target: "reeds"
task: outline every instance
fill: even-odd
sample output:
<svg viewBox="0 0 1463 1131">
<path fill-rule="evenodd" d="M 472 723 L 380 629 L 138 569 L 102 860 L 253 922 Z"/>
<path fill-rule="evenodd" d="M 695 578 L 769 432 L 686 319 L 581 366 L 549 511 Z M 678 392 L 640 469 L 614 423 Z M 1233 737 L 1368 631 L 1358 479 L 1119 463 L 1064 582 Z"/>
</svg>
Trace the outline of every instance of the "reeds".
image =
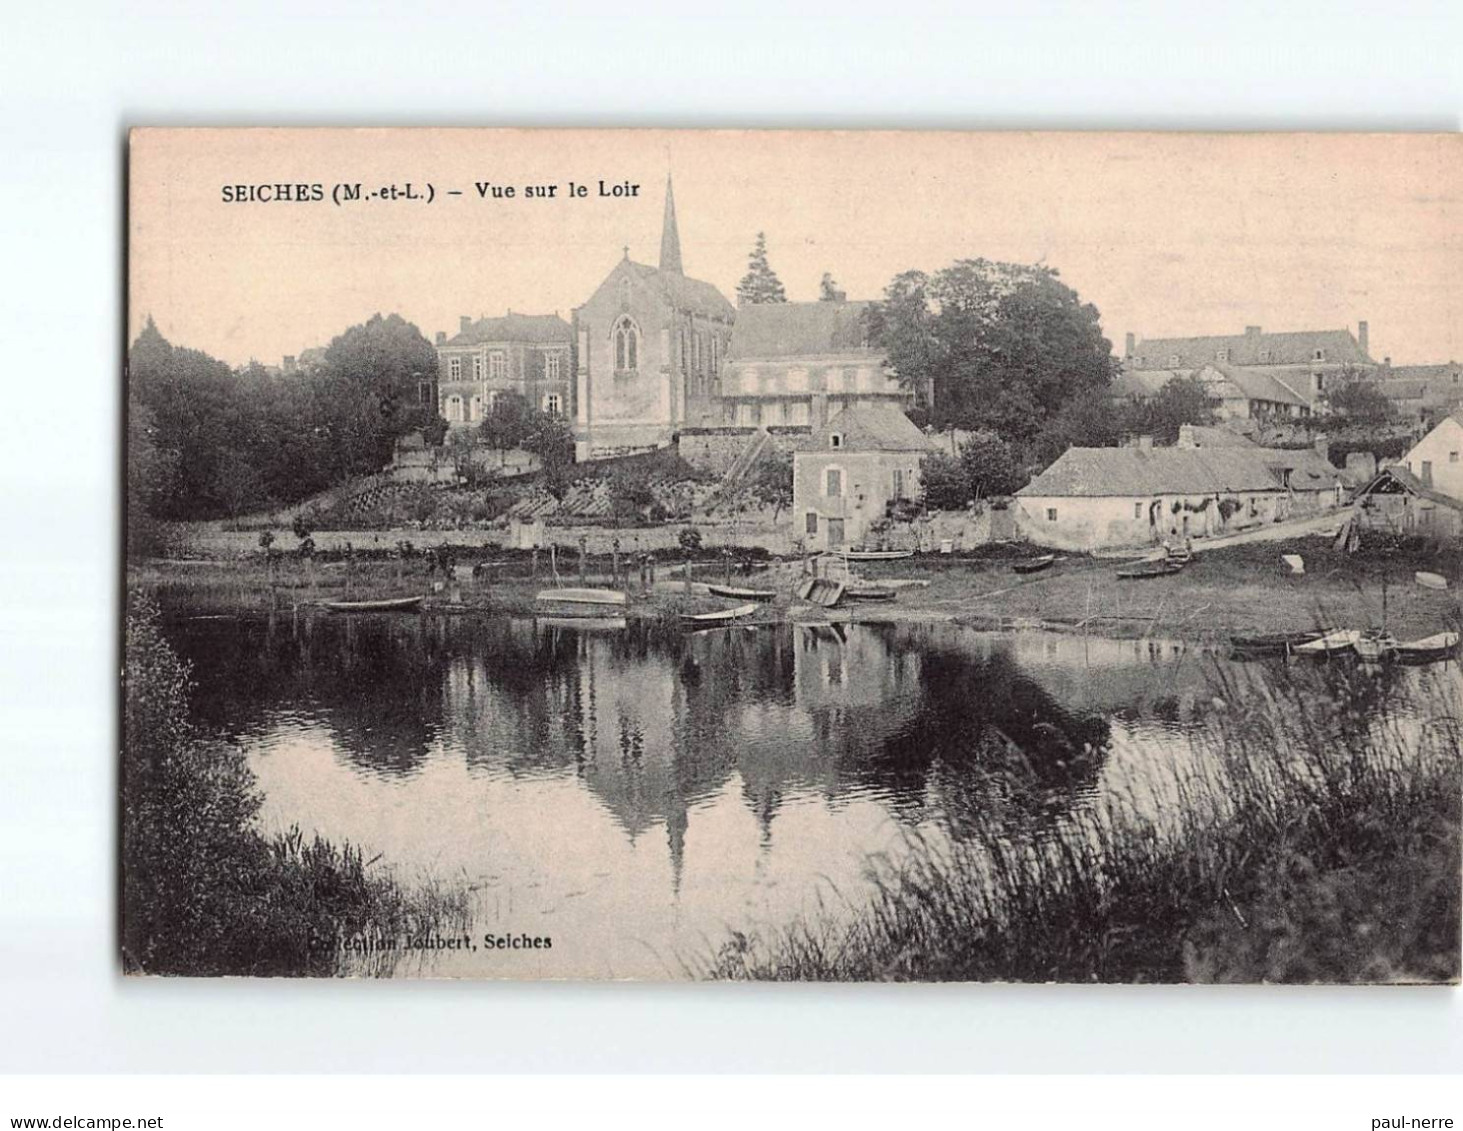
<svg viewBox="0 0 1463 1131">
<path fill-rule="evenodd" d="M 1460 725 L 1455 667 L 1405 675 L 1337 665 L 1270 669 L 1263 676 L 1214 674 L 1210 721 L 1186 756 L 1152 771 L 1166 778 L 1141 794 L 1121 788 L 1046 830 L 1014 823 L 998 810 L 962 817 L 960 838 L 910 837 L 902 853 L 871 862 L 872 898 L 864 905 L 818 913 L 764 935 L 736 934 L 694 972 L 720 978 L 823 980 L 905 979 L 1094 982 L 1262 981 L 1301 982 L 1457 981 L 1459 970 Z"/>
</svg>

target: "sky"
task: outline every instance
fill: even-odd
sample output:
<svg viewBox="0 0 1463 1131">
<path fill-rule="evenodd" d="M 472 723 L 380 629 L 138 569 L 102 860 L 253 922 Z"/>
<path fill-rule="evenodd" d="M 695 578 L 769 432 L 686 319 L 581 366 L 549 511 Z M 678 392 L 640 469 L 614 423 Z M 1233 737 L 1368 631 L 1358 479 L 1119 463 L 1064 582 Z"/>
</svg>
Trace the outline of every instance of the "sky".
<svg viewBox="0 0 1463 1131">
<path fill-rule="evenodd" d="M 826 270 L 852 298 L 878 298 L 893 275 L 973 257 L 1050 265 L 1096 308 L 1117 354 L 1128 331 L 1142 338 L 1238 333 L 1247 325 L 1286 330 L 1370 327 L 1371 354 L 1402 365 L 1463 358 L 1463 136 L 1440 134 L 1082 134 L 791 131 L 198 130 L 135 131 L 129 158 L 129 324 L 133 337 L 151 314 L 167 339 L 234 363 L 278 363 L 378 313 L 400 313 L 428 336 L 457 329 L 460 315 L 570 312 L 589 297 L 622 255 L 653 265 L 658 259 L 666 177 L 673 176 L 685 274 L 714 283 L 731 301 L 759 230 L 790 300 L 813 300 Z M 321 184 L 321 201 L 225 202 L 224 185 Z M 334 185 L 360 183 L 365 191 L 409 183 L 435 200 L 332 202 Z M 514 198 L 480 198 L 478 182 L 515 187 Z M 640 186 L 633 195 L 600 196 L 599 182 Z M 557 185 L 552 199 L 528 198 L 528 185 Z M 589 187 L 586 198 L 569 198 L 570 181 Z"/>
</svg>

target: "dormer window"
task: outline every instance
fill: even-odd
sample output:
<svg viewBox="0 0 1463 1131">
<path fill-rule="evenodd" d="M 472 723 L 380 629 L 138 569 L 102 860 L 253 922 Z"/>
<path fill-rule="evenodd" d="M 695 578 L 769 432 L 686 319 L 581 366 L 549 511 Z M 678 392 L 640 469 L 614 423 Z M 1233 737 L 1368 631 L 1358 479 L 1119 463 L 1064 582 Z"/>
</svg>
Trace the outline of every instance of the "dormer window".
<svg viewBox="0 0 1463 1131">
<path fill-rule="evenodd" d="M 1314 349 L 1313 360 L 1318 361 L 1325 361 L 1325 354 L 1324 349 L 1320 348 Z"/>
<path fill-rule="evenodd" d="M 843 436 L 839 433 L 833 433 L 830 437 L 830 447 L 837 450 L 843 446 Z"/>
<path fill-rule="evenodd" d="M 1215 360 L 1219 362 L 1228 362 L 1230 359 L 1230 352 L 1228 348 L 1222 348 L 1216 351 Z"/>
<path fill-rule="evenodd" d="M 1262 349 L 1259 353 L 1259 363 L 1264 364 L 1271 362 L 1272 358 L 1272 351 L 1269 349 Z"/>
<path fill-rule="evenodd" d="M 1181 359 L 1179 354 L 1175 353 L 1170 355 L 1169 360 L 1170 367 L 1175 368 L 1179 366 Z"/>
</svg>

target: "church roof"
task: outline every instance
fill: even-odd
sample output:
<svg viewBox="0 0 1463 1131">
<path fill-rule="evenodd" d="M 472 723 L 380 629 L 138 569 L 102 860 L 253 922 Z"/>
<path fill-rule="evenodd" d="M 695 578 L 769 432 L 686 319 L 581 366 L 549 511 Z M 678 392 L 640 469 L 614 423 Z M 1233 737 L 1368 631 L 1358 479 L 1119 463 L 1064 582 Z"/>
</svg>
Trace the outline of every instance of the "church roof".
<svg viewBox="0 0 1463 1131">
<path fill-rule="evenodd" d="M 676 309 L 710 317 L 728 319 L 736 316 L 736 309 L 713 284 L 649 266 L 629 261 L 629 265 L 640 278 L 659 285 L 671 305 Z"/>
<path fill-rule="evenodd" d="M 1310 364 L 1317 361 L 1315 354 L 1320 349 L 1323 364 L 1349 363 L 1365 365 L 1374 364 L 1348 329 L 1306 331 L 1150 339 L 1136 342 L 1131 359 L 1137 368 L 1163 366 L 1178 368 L 1197 368 L 1220 359 L 1220 351 L 1227 351 L 1224 359 L 1236 366 Z"/>
<path fill-rule="evenodd" d="M 727 354 L 729 360 L 749 358 L 779 358 L 847 353 L 875 353 L 868 348 L 865 317 L 871 303 L 857 301 L 750 304 L 739 308 Z"/>
<path fill-rule="evenodd" d="M 572 343 L 573 331 L 569 323 L 557 315 L 528 315 L 509 312 L 505 317 L 481 318 L 447 341 L 447 346 L 469 346 L 494 342 Z"/>
<path fill-rule="evenodd" d="M 679 275 L 683 274 L 680 243 L 671 180 L 668 174 L 665 196 L 662 238 L 659 265 L 661 271 Z"/>
<path fill-rule="evenodd" d="M 856 404 L 844 408 L 813 433 L 813 450 L 827 450 L 833 447 L 830 438 L 833 434 L 841 435 L 840 450 L 859 451 L 926 451 L 933 446 L 929 438 L 896 406 L 885 404 Z"/>
</svg>

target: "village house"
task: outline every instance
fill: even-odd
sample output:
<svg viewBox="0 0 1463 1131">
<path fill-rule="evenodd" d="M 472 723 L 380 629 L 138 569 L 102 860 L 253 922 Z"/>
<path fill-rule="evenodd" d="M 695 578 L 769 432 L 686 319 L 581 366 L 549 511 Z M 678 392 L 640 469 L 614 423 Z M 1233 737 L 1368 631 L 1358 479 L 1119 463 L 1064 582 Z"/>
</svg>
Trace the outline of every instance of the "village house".
<svg viewBox="0 0 1463 1131">
<path fill-rule="evenodd" d="M 739 308 L 719 383 L 720 411 L 716 424 L 750 427 L 789 426 L 819 427 L 844 408 L 881 404 L 902 408 L 914 398 L 886 366 L 882 351 L 869 346 L 870 302 L 822 301 L 749 305 Z"/>
<path fill-rule="evenodd" d="M 1257 453 L 1240 447 L 1154 447 L 1144 437 L 1137 445 L 1118 448 L 1071 448 L 1015 495 L 1017 533 L 1034 544 L 1060 549 L 1085 550 L 1160 544 L 1166 540 L 1208 536 L 1275 521 L 1287 515 L 1291 498 Z"/>
<path fill-rule="evenodd" d="M 1236 404 L 1254 402 L 1264 405 L 1289 405 L 1293 396 L 1312 411 L 1340 375 L 1349 372 L 1374 372 L 1379 366 L 1370 358 L 1368 324 L 1360 322 L 1355 336 L 1348 330 L 1303 331 L 1267 333 L 1259 326 L 1247 326 L 1244 334 L 1142 340 L 1131 332 L 1126 337 L 1124 370 L 1198 373 L 1208 365 L 1238 389 L 1228 398 Z M 1290 395 L 1274 396 L 1278 391 L 1275 383 L 1254 381 L 1261 376 L 1270 378 Z"/>
<path fill-rule="evenodd" d="M 1356 513 L 1363 528 L 1397 534 L 1409 534 L 1436 537 L 1457 537 L 1463 533 L 1463 501 L 1426 485 L 1404 465 L 1391 465 L 1380 470 L 1375 477 L 1358 492 L 1356 498 Z"/>
<path fill-rule="evenodd" d="M 887 518 L 892 502 L 920 498 L 922 459 L 932 451 L 929 439 L 895 405 L 878 403 L 850 406 L 833 415 L 826 424 L 814 430 L 808 448 L 794 452 L 793 513 L 798 532 L 810 550 L 831 550 L 864 543 L 873 525 Z"/>
<path fill-rule="evenodd" d="M 419 399 L 435 396 L 439 412 L 451 428 L 474 427 L 484 419 L 497 399 L 507 393 L 522 396 L 530 405 L 556 415 L 568 415 L 571 409 L 572 327 L 557 315 L 525 315 L 510 311 L 503 317 L 473 319 L 463 315 L 458 333 L 449 339 L 444 331 L 436 335 L 438 368 L 434 390 L 428 386 L 425 374 L 418 392 Z"/>
<path fill-rule="evenodd" d="M 574 312 L 577 358 L 574 428 L 577 460 L 581 462 L 667 446 L 686 422 L 699 422 L 715 415 L 716 380 L 730 340 L 736 309 L 714 285 L 685 276 L 672 189 L 668 178 L 659 263 L 656 268 L 630 260 L 629 248 L 592 296 Z"/>
<path fill-rule="evenodd" d="M 1401 460 L 1401 466 L 1416 479 L 1421 486 L 1463 502 L 1463 428 L 1463 409 L 1449 414 L 1421 439 Z"/>
<path fill-rule="evenodd" d="M 1125 370 L 1115 378 L 1109 393 L 1115 399 L 1134 401 L 1150 401 L 1171 381 L 1177 378 L 1197 378 L 1204 386 L 1217 418 L 1221 420 L 1253 420 L 1261 423 L 1301 419 L 1311 415 L 1312 403 L 1267 367 L 1242 367 L 1220 362 L 1208 362 L 1195 369 Z"/>
<path fill-rule="evenodd" d="M 1228 426 L 1201 426 L 1185 424 L 1181 426 L 1175 446 L 1181 448 L 1227 448 L 1245 451 L 1260 462 L 1290 496 L 1289 514 L 1292 518 L 1338 508 L 1345 503 L 1348 489 L 1359 484 L 1352 476 L 1331 464 L 1329 457 L 1329 441 L 1319 437 L 1312 446 L 1299 448 L 1271 448 L 1262 446 Z"/>
<path fill-rule="evenodd" d="M 1444 364 L 1403 366 L 1385 365 L 1380 374 L 1380 389 L 1393 403 L 1401 417 L 1418 420 L 1436 419 L 1438 414 L 1449 412 L 1463 404 L 1463 364 L 1451 361 Z"/>
</svg>

